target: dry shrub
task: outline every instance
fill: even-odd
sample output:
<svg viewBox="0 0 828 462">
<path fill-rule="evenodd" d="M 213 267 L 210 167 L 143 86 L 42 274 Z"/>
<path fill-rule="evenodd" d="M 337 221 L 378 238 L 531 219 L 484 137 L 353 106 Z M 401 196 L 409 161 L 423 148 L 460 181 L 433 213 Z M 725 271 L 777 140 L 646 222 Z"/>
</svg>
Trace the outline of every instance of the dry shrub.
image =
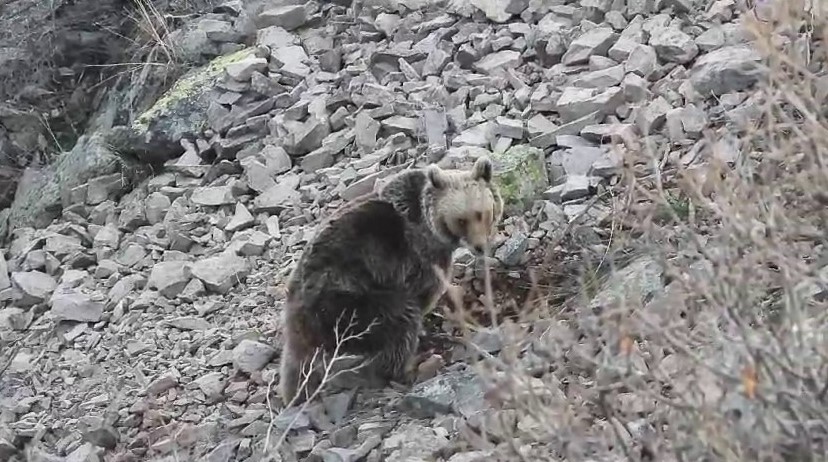
<svg viewBox="0 0 828 462">
<path fill-rule="evenodd" d="M 761 102 L 747 125 L 714 122 L 699 159 L 684 166 L 681 155 L 641 150 L 612 198 L 614 241 L 601 263 L 607 268 L 613 254 L 635 250 L 626 269 L 614 269 L 599 294 L 591 293 L 547 313 L 545 321 L 511 321 L 499 327 L 507 339 L 498 358 L 484 355 L 479 364 L 491 387 L 487 397 L 501 409 L 490 421 L 470 426 L 469 441 L 482 448 L 496 448 L 503 459 L 544 460 L 714 460 L 743 461 L 824 460 L 828 449 L 828 367 L 825 332 L 828 327 L 828 123 L 825 102 L 828 86 L 825 75 L 828 10 L 819 4 L 788 0 L 743 21 L 766 58 L 768 78 L 753 90 Z"/>
</svg>

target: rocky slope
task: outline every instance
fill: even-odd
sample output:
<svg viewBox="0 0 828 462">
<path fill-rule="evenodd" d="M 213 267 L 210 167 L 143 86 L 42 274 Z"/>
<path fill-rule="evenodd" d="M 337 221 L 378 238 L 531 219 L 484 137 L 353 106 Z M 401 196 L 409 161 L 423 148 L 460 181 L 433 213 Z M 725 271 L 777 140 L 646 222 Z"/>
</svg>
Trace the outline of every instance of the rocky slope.
<svg viewBox="0 0 828 462">
<path fill-rule="evenodd" d="M 704 176 L 711 159 L 734 163 L 742 150 L 736 136 L 709 143 L 705 133 L 738 133 L 757 113 L 762 102 L 751 89 L 766 74 L 742 24 L 744 6 L 733 0 L 573 0 L 376 1 L 345 6 L 335 3 L 228 2 L 187 22 L 168 37 L 173 49 L 195 61 L 211 60 L 187 73 L 145 113 L 124 125 L 89 133 L 54 165 L 26 176 L 11 207 L 3 211 L 9 242 L 0 263 L 0 368 L 0 416 L 0 460 L 182 460 L 447 461 L 510 460 L 511 434 L 537 435 L 539 422 L 495 406 L 491 388 L 465 364 L 476 355 L 469 348 L 443 343 L 426 355 L 421 380 L 413 389 L 336 393 L 307 408 L 284 410 L 272 387 L 278 370 L 282 283 L 321 217 L 399 170 L 433 161 L 450 168 L 466 166 L 483 153 L 491 152 L 510 208 L 489 262 L 501 299 L 511 281 L 525 279 L 526 265 L 573 230 L 597 253 L 605 251 L 611 220 L 610 205 L 596 194 L 616 184 L 621 170 L 647 152 Z M 622 287 L 646 299 L 664 292 L 663 267 L 645 257 L 608 282 L 592 301 L 596 307 Z M 537 371 L 526 386 L 554 402 L 587 406 L 581 387 L 562 383 L 553 366 L 527 348 L 520 363 Z M 622 446 L 594 444 L 564 450 L 549 441 L 518 448 L 528 460 L 549 460 L 564 455 L 624 460 Z M 457 252 L 455 269 L 473 304 L 481 290 L 481 265 L 466 251 Z M 562 325 L 539 323 L 528 340 L 573 346 L 577 334 Z M 497 355 L 507 342 L 498 328 L 475 332 L 474 341 L 488 354 Z M 625 411 L 642 415 L 649 410 L 646 400 L 627 400 Z M 597 421 L 594 435 L 612 439 L 614 429 Z M 588 376 L 588 351 L 574 368 Z M 429 333 L 458 329 L 448 319 Z M 635 367 L 664 368 L 641 356 Z M 635 432 L 646 434 L 649 424 L 642 418 Z"/>
</svg>

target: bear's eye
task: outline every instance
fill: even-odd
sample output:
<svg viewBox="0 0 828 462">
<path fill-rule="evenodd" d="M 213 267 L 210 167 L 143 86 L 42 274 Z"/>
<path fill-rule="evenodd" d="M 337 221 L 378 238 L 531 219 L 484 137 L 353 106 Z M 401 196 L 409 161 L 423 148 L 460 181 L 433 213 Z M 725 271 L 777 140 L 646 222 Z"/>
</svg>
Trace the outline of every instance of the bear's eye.
<svg viewBox="0 0 828 462">
<path fill-rule="evenodd" d="M 481 221 L 483 220 L 483 216 L 482 212 L 478 211 L 477 213 L 476 211 L 475 217 L 477 221 Z"/>
<path fill-rule="evenodd" d="M 466 227 L 467 221 L 465 218 L 461 218 L 457 220 L 457 224 L 459 228 L 463 229 Z"/>
</svg>

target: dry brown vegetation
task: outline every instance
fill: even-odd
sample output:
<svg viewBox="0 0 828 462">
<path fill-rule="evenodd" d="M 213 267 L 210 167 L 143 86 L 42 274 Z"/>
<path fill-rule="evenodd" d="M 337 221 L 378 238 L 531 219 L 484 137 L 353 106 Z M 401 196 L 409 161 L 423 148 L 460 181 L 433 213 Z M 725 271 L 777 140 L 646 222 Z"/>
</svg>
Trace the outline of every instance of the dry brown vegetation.
<svg viewBox="0 0 828 462">
<path fill-rule="evenodd" d="M 506 322 L 500 328 L 510 336 L 499 358 L 484 355 L 479 365 L 491 384 L 490 397 L 502 410 L 465 432 L 472 447 L 490 448 L 505 441 L 508 455 L 525 460 L 824 460 L 828 444 L 828 355 L 824 335 L 828 302 L 828 132 L 825 73 L 828 12 L 799 1 L 787 1 L 747 21 L 767 62 L 769 78 L 757 90 L 763 99 L 761 114 L 744 127 L 726 126 L 709 131 L 701 159 L 685 163 L 684 151 L 666 146 L 661 150 L 641 149 L 630 160 L 622 182 L 599 201 L 613 211 L 603 235 L 605 251 L 572 247 L 572 235 L 551 253 L 592 254 L 592 267 L 582 266 L 578 286 L 581 293 L 557 309 L 542 310 L 545 320 L 535 321 L 539 310 Z M 613 278 L 625 282 L 614 290 L 596 293 L 595 276 L 615 267 L 613 256 L 634 266 L 599 278 L 611 287 Z M 721 152 L 724 139 L 739 139 L 734 152 Z M 551 273 L 549 267 L 539 266 L 536 273 Z M 662 272 L 664 285 L 654 284 Z"/>
</svg>

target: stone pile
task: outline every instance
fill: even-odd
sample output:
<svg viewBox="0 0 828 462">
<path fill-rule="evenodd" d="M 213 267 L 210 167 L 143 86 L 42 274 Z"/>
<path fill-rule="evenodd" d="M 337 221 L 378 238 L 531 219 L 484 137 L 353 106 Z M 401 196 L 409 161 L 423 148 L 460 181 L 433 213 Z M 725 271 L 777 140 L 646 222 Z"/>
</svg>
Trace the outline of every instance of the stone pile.
<svg viewBox="0 0 828 462">
<path fill-rule="evenodd" d="M 146 113 L 110 136 L 138 153 L 140 159 L 164 164 L 157 174 L 135 185 L 116 170 L 56 183 L 63 212 L 48 226 L 16 226 L 0 262 L 0 339 L 16 348 L 8 370 L 0 376 L 0 455 L 10 456 L 28 439 L 39 439 L 43 461 L 57 454 L 74 461 L 92 461 L 102 449 L 118 453 L 116 460 L 166 460 L 179 451 L 190 451 L 208 461 L 261 460 L 260 448 L 270 430 L 275 441 L 292 418 L 297 417 L 281 450 L 286 460 L 485 460 L 496 451 L 451 452 L 458 428 L 501 416 L 482 399 L 483 387 L 459 363 L 425 375 L 415 389 L 402 394 L 388 391 L 366 398 L 340 392 L 297 414 L 279 415 L 271 429 L 270 386 L 278 368 L 280 286 L 322 217 L 346 201 L 372 190 L 381 179 L 412 165 L 436 162 L 445 167 L 468 167 L 479 155 L 492 155 L 508 209 L 490 262 L 507 271 L 526 263 L 537 248 L 559 236 L 566 224 L 579 218 L 596 227 L 608 216 L 607 208 L 585 203 L 654 145 L 670 161 L 703 171 L 710 151 L 732 163 L 738 156 L 738 146 L 713 150 L 701 136 L 709 129 L 739 130 L 762 103 L 748 89 L 763 76 L 759 58 L 740 27 L 735 1 L 717 0 L 708 7 L 694 0 L 542 2 L 487 0 L 455 0 L 447 10 L 427 2 L 369 2 L 357 12 L 335 4 L 268 5 L 253 13 L 240 2 L 230 2 L 172 32 L 171 41 L 193 59 L 211 59 L 185 76 Z M 474 277 L 479 261 L 460 250 L 455 263 L 464 278 Z M 105 150 L 102 158 L 114 155 L 98 137 L 85 144 Z"/>
</svg>

